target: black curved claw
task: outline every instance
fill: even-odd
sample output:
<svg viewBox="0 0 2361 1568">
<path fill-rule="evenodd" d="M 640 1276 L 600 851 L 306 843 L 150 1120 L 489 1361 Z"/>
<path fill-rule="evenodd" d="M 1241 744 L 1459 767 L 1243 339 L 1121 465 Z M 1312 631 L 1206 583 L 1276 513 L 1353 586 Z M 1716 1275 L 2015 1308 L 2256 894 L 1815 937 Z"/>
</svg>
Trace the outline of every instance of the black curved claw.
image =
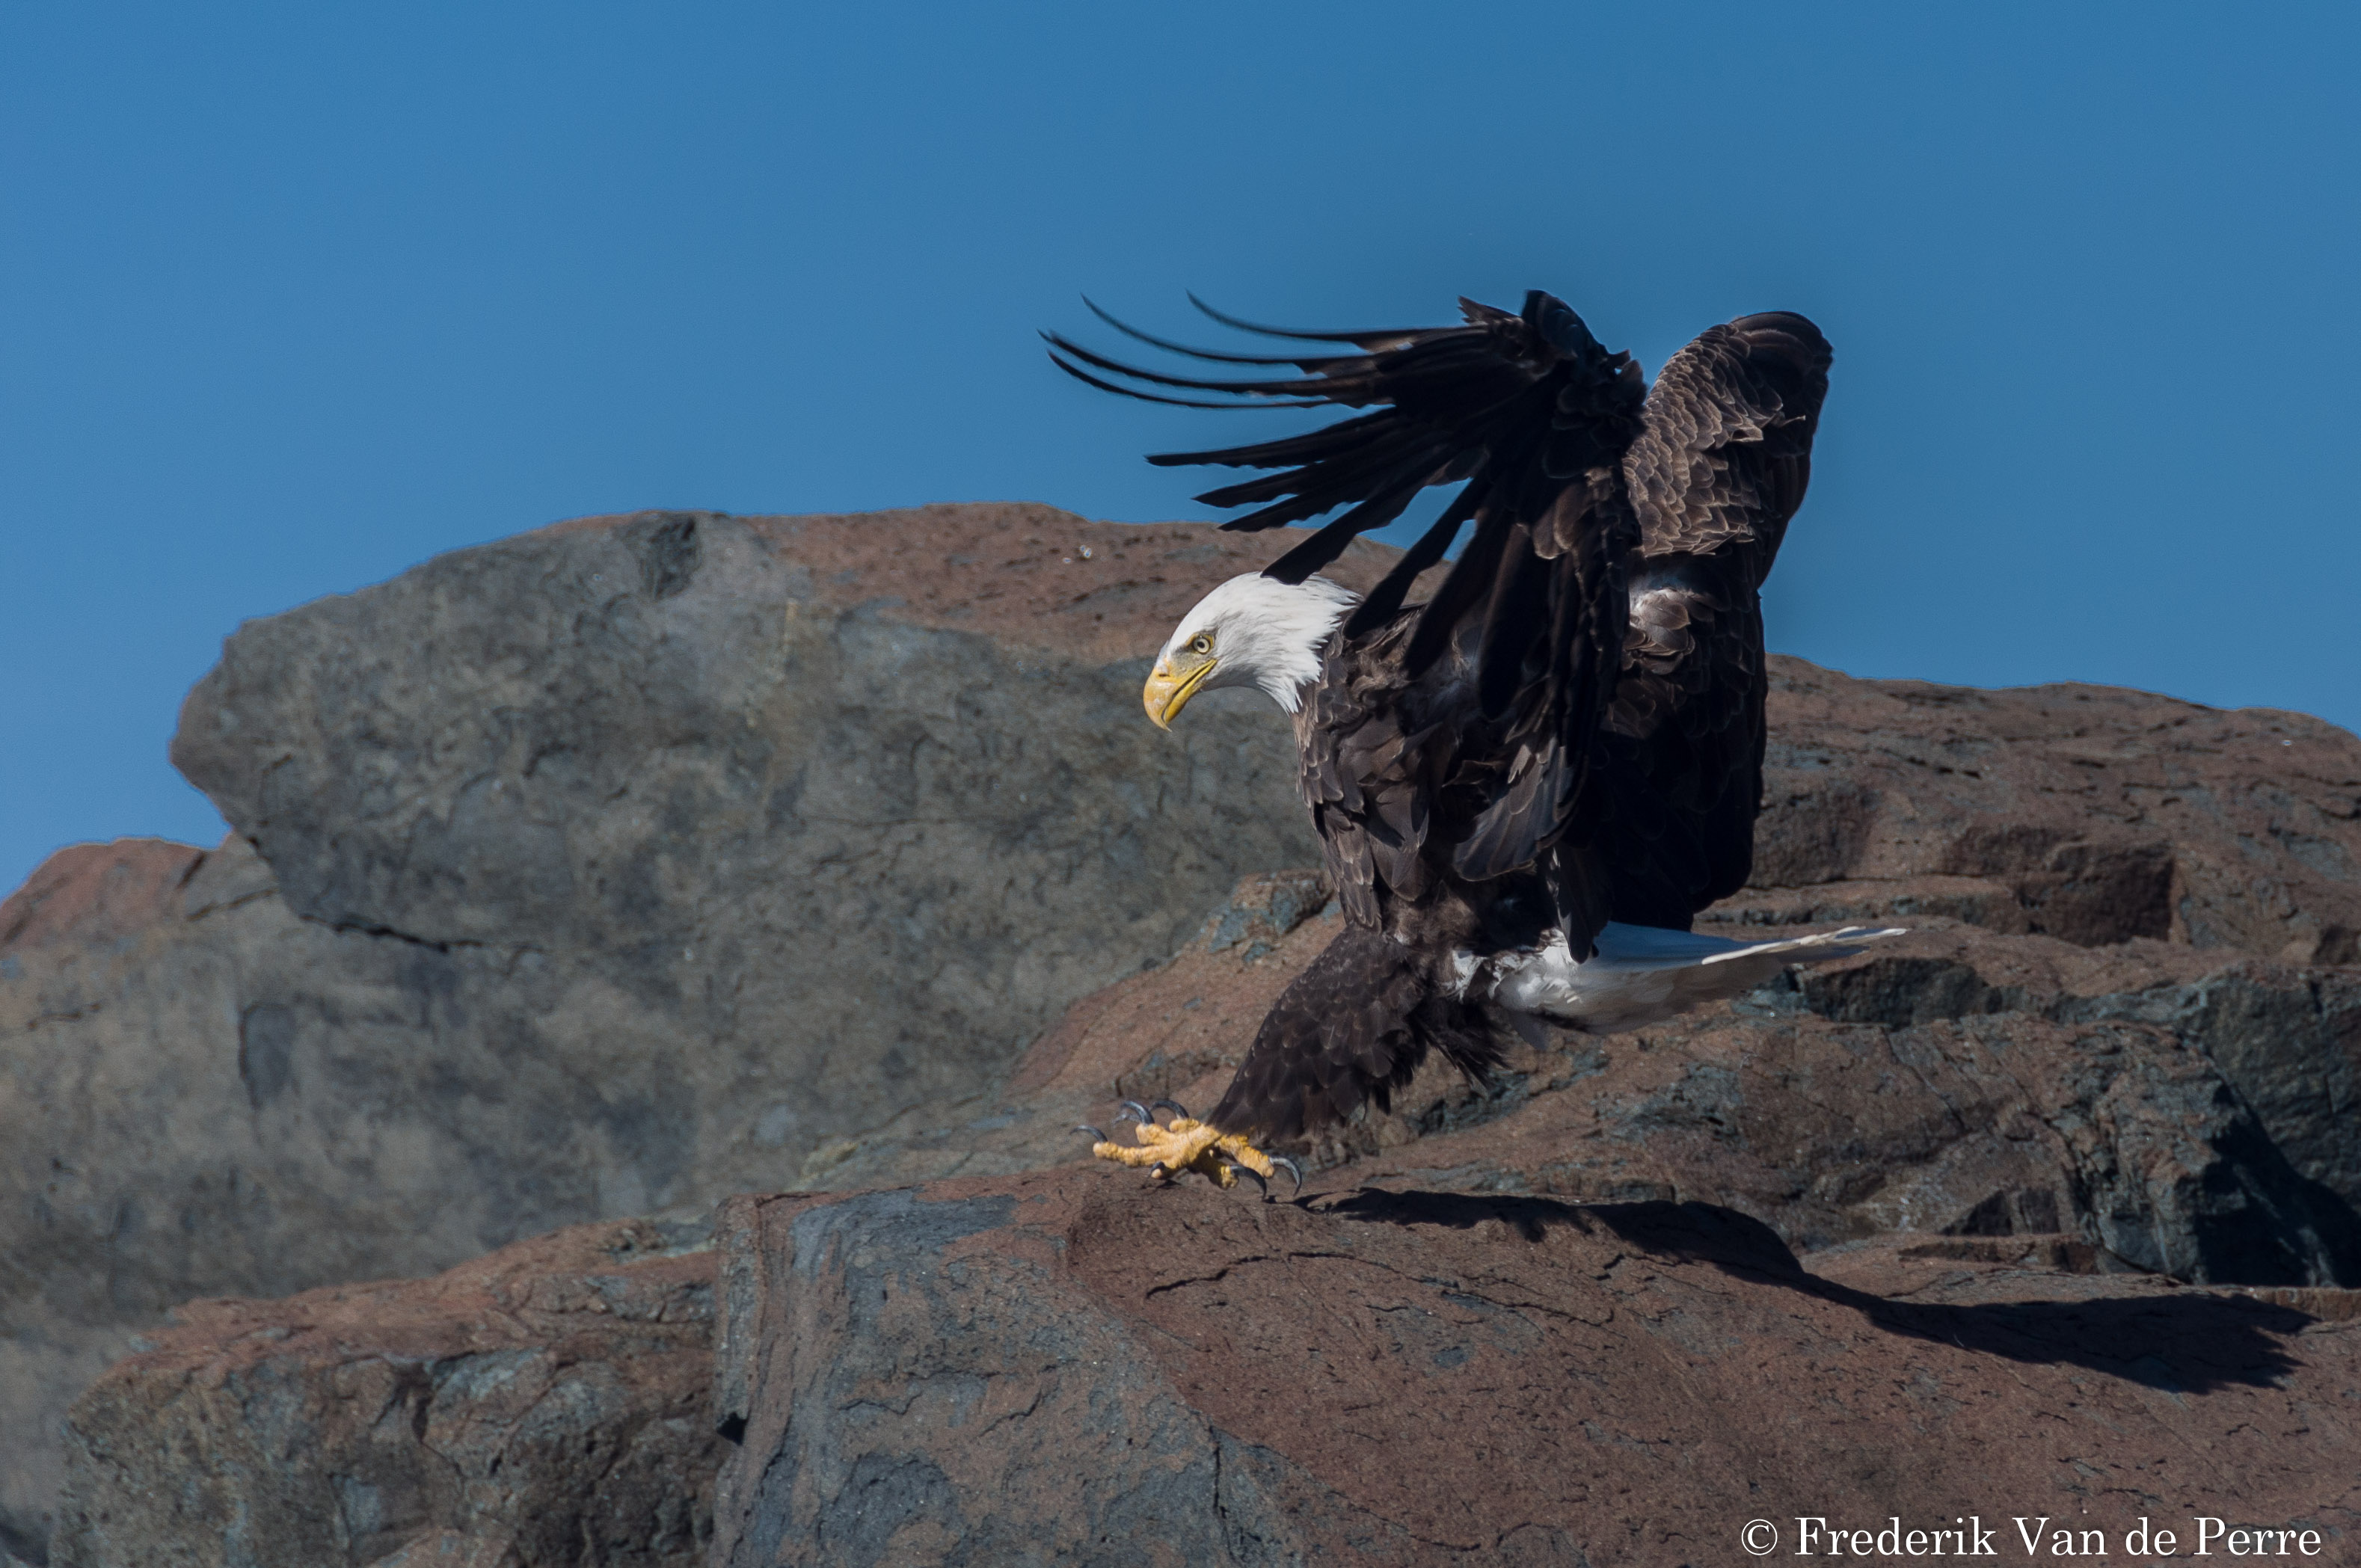
<svg viewBox="0 0 2361 1568">
<path fill-rule="evenodd" d="M 1176 1118 L 1194 1120 L 1187 1109 L 1176 1102 L 1168 1098 L 1162 1098 L 1152 1102 L 1152 1108 L 1168 1109 L 1172 1112 Z"/>
<path fill-rule="evenodd" d="M 1148 1108 L 1135 1101 L 1127 1100 L 1121 1102 L 1121 1110 L 1124 1114 L 1118 1117 L 1119 1122 L 1128 1117 L 1145 1124 L 1153 1124 L 1153 1117 Z"/>
<path fill-rule="evenodd" d="M 1274 1155 L 1268 1157 L 1274 1167 L 1285 1168 L 1293 1179 L 1294 1189 L 1291 1197 L 1300 1195 L 1303 1180 L 1302 1173 L 1297 1163 L 1289 1157 Z"/>
<path fill-rule="evenodd" d="M 1170 1182 L 1174 1173 L 1159 1159 L 1149 1167 L 1147 1174 L 1150 1179 Z"/>
<path fill-rule="evenodd" d="M 1250 1168 L 1242 1164 L 1232 1164 L 1227 1167 L 1237 1175 L 1245 1177 L 1254 1181 L 1261 1192 L 1264 1201 L 1271 1201 L 1268 1184 L 1261 1175 Z"/>
<path fill-rule="evenodd" d="M 1090 1135 L 1095 1142 L 1111 1142 L 1106 1134 L 1097 1127 L 1088 1124 L 1079 1124 L 1072 1131 Z"/>
</svg>

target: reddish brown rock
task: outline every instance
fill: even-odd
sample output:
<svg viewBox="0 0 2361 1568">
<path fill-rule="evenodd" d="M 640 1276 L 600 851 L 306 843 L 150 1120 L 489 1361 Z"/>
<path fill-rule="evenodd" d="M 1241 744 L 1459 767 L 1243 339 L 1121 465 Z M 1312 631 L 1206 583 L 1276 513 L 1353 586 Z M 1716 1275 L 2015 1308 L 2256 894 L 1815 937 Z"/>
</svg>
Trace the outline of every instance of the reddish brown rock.
<svg viewBox="0 0 2361 1568">
<path fill-rule="evenodd" d="M 971 633 L 1096 664 L 1153 655 L 1185 612 L 1212 587 L 1234 575 L 1257 570 L 1307 537 L 1301 529 L 1235 534 L 1202 523 L 1107 524 L 1038 503 L 980 503 L 863 513 L 751 518 L 743 520 L 783 556 L 807 567 L 816 599 L 835 608 L 868 607 L 901 624 Z M 1356 539 L 1323 574 L 1358 592 L 1373 587 L 1400 556 L 1389 547 Z M 609 526 L 630 520 L 609 518 L 564 524 L 565 529 Z M 1421 579 L 1422 593 L 1445 568 Z"/>
<path fill-rule="evenodd" d="M 12 951 L 71 942 L 94 947 L 131 936 L 176 913 L 181 890 L 204 852 L 196 847 L 154 839 L 137 838 L 69 846 L 46 859 L 21 888 L 0 903 L 0 958 Z"/>
<path fill-rule="evenodd" d="M 2361 740 L 2307 715 L 2261 709 L 2224 711 L 2121 688 L 2063 685 L 1992 691 L 1894 681 L 1857 681 L 1792 659 L 1773 658 L 1768 718 L 1772 739 L 1753 882 L 1762 889 L 1811 890 L 1768 902 L 1748 894 L 1736 902 L 1765 917 L 1807 921 L 1936 914 L 2093 945 L 2147 937 L 2317 964 L 2361 961 Z"/>
<path fill-rule="evenodd" d="M 807 1181 L 837 1189 L 1070 1161 L 1071 1174 L 733 1206 L 730 1335 L 720 1398 L 751 1420 L 719 1495 L 718 1561 L 949 1560 L 1148 1541 L 1178 1561 L 1725 1562 L 1749 1519 L 1869 1526 L 2051 1514 L 2114 1541 L 2146 1516 L 2193 1547 L 2198 1518 L 2313 1529 L 2328 1559 L 2352 1551 L 2356 1409 L 2351 1388 L 2361 1264 L 2361 972 L 2244 956 L 2336 957 L 2354 779 L 2350 738 L 2316 726 L 2294 787 L 2280 792 L 2221 759 L 2240 733 L 2303 733 L 2308 721 L 2191 712 L 2150 729 L 2151 753 L 2109 781 L 2090 735 L 2121 741 L 2129 694 L 1997 694 L 1922 705 L 1786 665 L 1782 692 L 1843 685 L 1857 701 L 1817 718 L 1829 820 L 1800 808 L 1801 787 L 1766 822 L 1765 882 L 1716 912 L 1724 927 L 1902 916 L 1913 934 L 1654 1030 L 1510 1051 L 1510 1071 L 1483 1091 L 1429 1071 L 1384 1115 L 1325 1142 L 1320 1196 L 1301 1213 L 1082 1165 L 1067 1126 L 1126 1096 L 1210 1100 L 1233 1070 L 1269 1001 L 1334 932 L 1310 872 L 1250 880 L 1175 960 L 1078 1003 L 1017 1068 L 1001 1112 L 951 1127 L 906 1124 L 822 1151 Z M 2183 793 L 2149 802 L 2166 831 L 2151 841 L 2120 832 L 2155 776 Z M 1985 766 L 1955 783 L 1926 757 L 1982 751 Z M 2189 1289 L 2174 1277 L 2273 1284 L 2246 1295 Z M 1978 817 L 2005 809 L 2048 828 L 2015 838 Z"/>
<path fill-rule="evenodd" d="M 633 1222 L 576 1227 L 515 1245 L 431 1279 L 328 1288 L 281 1299 L 192 1302 L 145 1350 L 114 1365 L 73 1407 L 67 1428 L 68 1488 L 49 1560 L 62 1568 L 148 1568 L 154 1564 L 466 1564 L 482 1568 L 591 1563 L 678 1568 L 704 1563 L 718 1446 L 709 1408 L 714 1255 L 702 1245 L 708 1228 Z"/>
<path fill-rule="evenodd" d="M 1508 1563 L 1668 1565 L 1743 1562 L 1741 1530 L 1765 1519 L 1792 1554 L 1798 1516 L 1872 1530 L 2042 1518 L 2105 1533 L 2114 1560 L 2143 1515 L 2191 1543 L 2196 1518 L 2312 1530 L 2327 1562 L 2351 1556 L 2361 1524 L 2361 1343 L 2349 1317 L 2156 1280 L 2023 1268 L 2016 1260 L 1918 1256 L 1911 1244 L 1850 1249 L 1809 1273 L 1763 1226 L 1711 1205 L 1455 1194 L 1346 1182 L 1299 1207 L 1243 1201 L 1196 1184 L 1164 1190 L 1103 1168 L 838 1198 L 732 1201 L 721 1401 L 745 1426 L 719 1484 L 714 1561 L 734 1568 L 839 1562 Z"/>
</svg>

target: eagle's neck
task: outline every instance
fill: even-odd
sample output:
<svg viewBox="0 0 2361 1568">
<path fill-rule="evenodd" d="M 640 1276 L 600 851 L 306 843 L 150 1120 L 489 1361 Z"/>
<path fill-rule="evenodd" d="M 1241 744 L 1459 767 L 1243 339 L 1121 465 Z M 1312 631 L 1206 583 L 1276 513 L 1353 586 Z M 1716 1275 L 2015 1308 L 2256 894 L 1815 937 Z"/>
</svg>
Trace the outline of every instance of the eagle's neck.
<svg viewBox="0 0 2361 1568">
<path fill-rule="evenodd" d="M 1249 661 L 1255 684 L 1284 711 L 1292 715 L 1301 709 L 1304 692 L 1322 678 L 1324 651 L 1339 625 L 1358 601 L 1358 596 L 1323 578 L 1315 577 L 1300 586 L 1272 584 L 1284 591 L 1284 597 L 1272 598 L 1269 617 L 1262 625 Z"/>
<path fill-rule="evenodd" d="M 1166 666 L 1186 666 L 1197 638 L 1208 639 L 1216 665 L 1202 685 L 1206 689 L 1251 687 L 1261 691 L 1290 715 L 1301 709 L 1303 691 L 1321 678 L 1323 651 L 1340 623 L 1358 601 L 1359 595 L 1319 576 L 1294 586 L 1251 573 L 1223 583 L 1188 614 L 1167 644 L 1162 662 Z"/>
</svg>

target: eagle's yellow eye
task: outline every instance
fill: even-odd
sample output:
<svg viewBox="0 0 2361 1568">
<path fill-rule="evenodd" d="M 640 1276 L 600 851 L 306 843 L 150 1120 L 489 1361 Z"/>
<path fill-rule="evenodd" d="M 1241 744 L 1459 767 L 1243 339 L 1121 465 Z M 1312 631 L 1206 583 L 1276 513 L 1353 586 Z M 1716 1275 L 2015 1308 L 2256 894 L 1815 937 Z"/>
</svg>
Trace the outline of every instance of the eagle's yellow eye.
<svg viewBox="0 0 2361 1568">
<path fill-rule="evenodd" d="M 1209 654 L 1213 647 L 1211 636 L 1202 633 L 1192 639 L 1190 644 L 1191 652 L 1200 655 Z"/>
</svg>

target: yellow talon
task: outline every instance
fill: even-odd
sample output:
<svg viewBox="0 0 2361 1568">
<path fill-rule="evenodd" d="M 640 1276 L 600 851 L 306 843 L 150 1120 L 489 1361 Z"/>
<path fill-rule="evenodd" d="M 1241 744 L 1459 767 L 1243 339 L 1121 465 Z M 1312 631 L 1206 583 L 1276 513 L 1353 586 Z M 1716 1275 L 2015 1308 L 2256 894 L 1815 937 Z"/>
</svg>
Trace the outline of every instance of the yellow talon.
<svg viewBox="0 0 2361 1568">
<path fill-rule="evenodd" d="M 1267 1181 L 1278 1168 L 1270 1157 L 1252 1146 L 1245 1134 L 1224 1134 L 1191 1117 L 1177 1116 L 1163 1125 L 1147 1120 L 1135 1126 L 1136 1147 L 1126 1147 L 1110 1140 L 1093 1143 L 1093 1155 L 1133 1168 L 1163 1166 L 1167 1179 L 1191 1169 L 1225 1189 L 1235 1188 L 1241 1167 Z"/>
</svg>

